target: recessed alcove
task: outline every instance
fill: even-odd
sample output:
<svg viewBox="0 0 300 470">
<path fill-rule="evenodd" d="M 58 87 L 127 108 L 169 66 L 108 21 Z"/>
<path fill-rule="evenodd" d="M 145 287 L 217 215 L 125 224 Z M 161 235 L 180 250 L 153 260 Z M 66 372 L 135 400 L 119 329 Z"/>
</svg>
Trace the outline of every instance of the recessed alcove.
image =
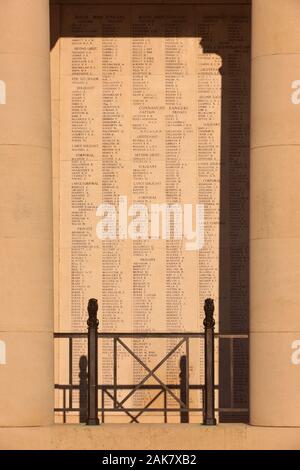
<svg viewBox="0 0 300 470">
<path fill-rule="evenodd" d="M 202 331 L 204 298 L 214 297 L 216 305 L 216 330 L 225 337 L 217 341 L 216 361 L 219 416 L 221 422 L 247 422 L 249 401 L 248 360 L 248 339 L 233 336 L 248 333 L 249 301 L 249 121 L 250 99 L 250 28 L 251 2 L 216 1 L 114 2 L 57 0 L 51 2 L 51 50 L 55 255 L 55 331 L 86 331 L 86 304 L 89 297 L 98 297 L 100 307 L 100 327 L 102 331 Z M 179 243 L 158 241 L 106 241 L 101 245 L 95 240 L 96 206 L 101 202 L 115 203 L 119 195 L 129 195 L 130 202 L 203 203 L 205 208 L 205 244 L 202 251 L 187 254 Z M 174 344 L 171 339 L 161 343 L 134 340 L 133 345 L 143 359 L 153 367 Z M 119 383 L 136 383 L 142 378 L 142 368 L 122 352 L 119 361 Z M 68 346 L 62 342 L 56 349 L 56 384 L 69 384 Z M 203 351 L 199 344 L 191 345 L 190 372 L 192 384 L 203 380 Z M 110 383 L 112 376 L 112 346 L 105 341 L 100 348 L 100 380 Z M 79 363 L 86 354 L 83 342 L 78 340 L 73 343 L 72 383 L 79 383 Z M 180 357 L 185 353 L 180 351 L 160 372 L 167 384 L 178 380 Z M 144 399 L 140 390 L 131 407 L 138 407 L 153 397 L 149 391 Z M 148 413 L 144 422 L 161 422 L 162 413 Z M 190 396 L 194 406 L 201 406 L 202 393 L 193 391 Z M 69 422 L 76 422 L 79 413 L 69 413 Z M 63 396 L 57 392 L 57 407 L 61 407 Z M 107 420 L 125 422 L 121 415 Z M 189 418 L 199 423 L 200 412 Z M 73 403 L 80 403 L 80 396 L 75 393 Z M 171 414 L 171 422 L 178 422 L 178 417 Z M 57 421 L 61 422 L 62 413 L 57 413 Z"/>
</svg>

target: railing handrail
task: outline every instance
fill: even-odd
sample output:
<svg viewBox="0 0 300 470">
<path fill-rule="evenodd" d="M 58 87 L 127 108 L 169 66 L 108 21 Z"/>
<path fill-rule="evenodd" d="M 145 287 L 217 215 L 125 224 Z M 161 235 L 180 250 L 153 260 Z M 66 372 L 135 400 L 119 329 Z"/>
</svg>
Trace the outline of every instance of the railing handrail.
<svg viewBox="0 0 300 470">
<path fill-rule="evenodd" d="M 118 337 L 137 338 L 178 338 L 182 338 L 186 337 L 191 338 L 205 338 L 205 332 L 98 332 L 97 334 L 98 338 L 114 338 Z M 88 333 L 86 332 L 54 332 L 54 338 L 88 338 Z M 249 333 L 237 333 L 233 334 L 219 333 L 214 333 L 215 338 L 226 339 L 245 339 L 249 338 Z"/>
<path fill-rule="evenodd" d="M 203 414 L 203 425 L 216 425 L 215 410 L 215 391 L 219 388 L 215 384 L 215 348 L 214 343 L 215 339 L 230 339 L 232 345 L 234 339 L 249 339 L 249 332 L 223 333 L 215 333 L 214 304 L 213 299 L 207 298 L 204 306 L 203 331 L 131 331 L 107 332 L 98 330 L 99 321 L 97 317 L 98 307 L 98 299 L 90 299 L 88 303 L 88 318 L 87 322 L 88 332 L 54 332 L 54 338 L 65 338 L 69 340 L 69 382 L 70 396 L 68 409 L 74 410 L 72 402 L 72 391 L 79 388 L 73 384 L 72 375 L 72 360 L 73 338 L 87 339 L 87 371 L 84 375 L 87 380 L 87 418 L 86 423 L 90 425 L 99 425 L 98 391 L 102 390 L 102 418 L 104 422 L 104 396 L 105 392 L 113 401 L 114 407 L 108 410 L 116 412 L 123 411 L 136 423 L 137 419 L 143 412 L 155 411 L 150 405 L 163 394 L 164 400 L 164 408 L 155 409 L 164 411 L 166 417 L 168 409 L 167 404 L 168 393 L 179 405 L 178 409 L 171 407 L 170 410 L 180 412 L 181 422 L 188 423 L 190 407 L 189 402 L 189 390 L 203 390 L 203 404 L 201 410 Z M 177 339 L 176 344 L 160 361 L 153 369 L 146 364 L 122 338 L 135 339 L 155 338 L 164 339 Z M 126 350 L 146 371 L 145 377 L 136 385 L 123 385 L 117 384 L 117 358 L 118 344 Z M 102 338 L 113 339 L 113 384 L 98 384 L 98 340 Z M 189 341 L 194 338 L 204 340 L 204 384 L 190 384 L 189 369 Z M 155 372 L 183 345 L 185 345 L 185 355 L 181 356 L 180 363 L 179 384 L 165 384 Z M 159 391 L 143 409 L 128 408 L 124 403 L 138 390 L 148 390 L 151 388 Z M 153 387 L 144 384 L 151 376 L 160 384 Z M 123 389 L 131 390 L 118 401 L 117 391 Z M 66 399 L 65 392 L 69 387 L 62 386 L 64 403 L 63 411 L 66 407 Z M 179 398 L 173 393 L 174 389 L 179 390 Z M 140 411 L 136 416 L 131 415 L 131 411 Z M 108 392 L 109 388 L 113 393 Z"/>
</svg>

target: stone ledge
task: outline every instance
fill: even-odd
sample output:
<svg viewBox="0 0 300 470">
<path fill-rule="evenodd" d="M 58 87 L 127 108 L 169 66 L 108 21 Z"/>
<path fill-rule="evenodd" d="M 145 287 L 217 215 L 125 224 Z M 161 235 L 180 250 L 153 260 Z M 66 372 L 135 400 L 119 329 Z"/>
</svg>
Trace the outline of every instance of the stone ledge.
<svg viewBox="0 0 300 470">
<path fill-rule="evenodd" d="M 243 424 L 222 424 L 215 427 L 207 427 L 195 424 L 105 424 L 98 427 L 88 427 L 84 425 L 61 425 L 57 424 L 49 427 L 8 428 L 0 427 L 0 450 L 7 450 L 39 449 L 64 450 L 74 449 L 101 450 L 210 450 L 283 449 L 300 450 L 300 428 L 286 428 L 256 427 Z"/>
</svg>

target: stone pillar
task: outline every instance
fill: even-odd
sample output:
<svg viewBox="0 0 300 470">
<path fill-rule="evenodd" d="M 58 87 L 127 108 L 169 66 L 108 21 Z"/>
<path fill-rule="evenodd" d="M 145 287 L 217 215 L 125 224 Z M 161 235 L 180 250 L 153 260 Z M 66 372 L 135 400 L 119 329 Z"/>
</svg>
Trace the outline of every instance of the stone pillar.
<svg viewBox="0 0 300 470">
<path fill-rule="evenodd" d="M 2 356 L 0 363 L 0 426 L 34 426 L 51 424 L 53 420 L 53 294 L 51 160 L 50 93 L 49 62 L 49 0 L 0 0 L 0 80 L 2 84 L 2 100 L 0 106 L 0 286 L 0 337 Z"/>
<path fill-rule="evenodd" d="M 265 426 L 300 426 L 300 365 L 293 364 L 292 353 L 294 358 L 300 357 L 293 348 L 297 346 L 296 340 L 300 340 L 300 106 L 295 98 L 297 82 L 300 78 L 300 0 L 253 0 L 252 37 L 251 161 L 250 282 L 250 392 L 251 424 Z"/>
</svg>

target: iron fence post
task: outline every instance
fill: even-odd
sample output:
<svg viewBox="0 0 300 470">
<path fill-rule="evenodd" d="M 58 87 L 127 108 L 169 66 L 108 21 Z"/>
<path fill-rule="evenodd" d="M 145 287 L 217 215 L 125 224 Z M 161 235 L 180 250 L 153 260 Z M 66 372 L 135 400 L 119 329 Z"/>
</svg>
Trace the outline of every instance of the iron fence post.
<svg viewBox="0 0 300 470">
<path fill-rule="evenodd" d="M 187 358 L 184 354 L 180 359 L 180 372 L 179 376 L 180 380 L 180 399 L 185 405 L 187 409 L 186 410 L 182 409 L 180 413 L 180 422 L 183 423 L 188 423 L 189 421 L 189 413 L 187 410 L 189 407 L 189 401 L 187 385 Z"/>
<path fill-rule="evenodd" d="M 99 425 L 98 412 L 98 328 L 99 322 L 97 318 L 98 304 L 97 299 L 90 299 L 88 303 L 88 319 L 87 323 L 88 327 L 88 408 L 86 425 Z"/>
<path fill-rule="evenodd" d="M 205 331 L 205 377 L 204 398 L 203 421 L 203 425 L 216 425 L 215 412 L 215 397 L 214 374 L 214 329 L 215 321 L 213 317 L 214 311 L 214 303 L 213 299 L 206 299 L 204 307 L 205 317 L 203 322 Z"/>
</svg>

